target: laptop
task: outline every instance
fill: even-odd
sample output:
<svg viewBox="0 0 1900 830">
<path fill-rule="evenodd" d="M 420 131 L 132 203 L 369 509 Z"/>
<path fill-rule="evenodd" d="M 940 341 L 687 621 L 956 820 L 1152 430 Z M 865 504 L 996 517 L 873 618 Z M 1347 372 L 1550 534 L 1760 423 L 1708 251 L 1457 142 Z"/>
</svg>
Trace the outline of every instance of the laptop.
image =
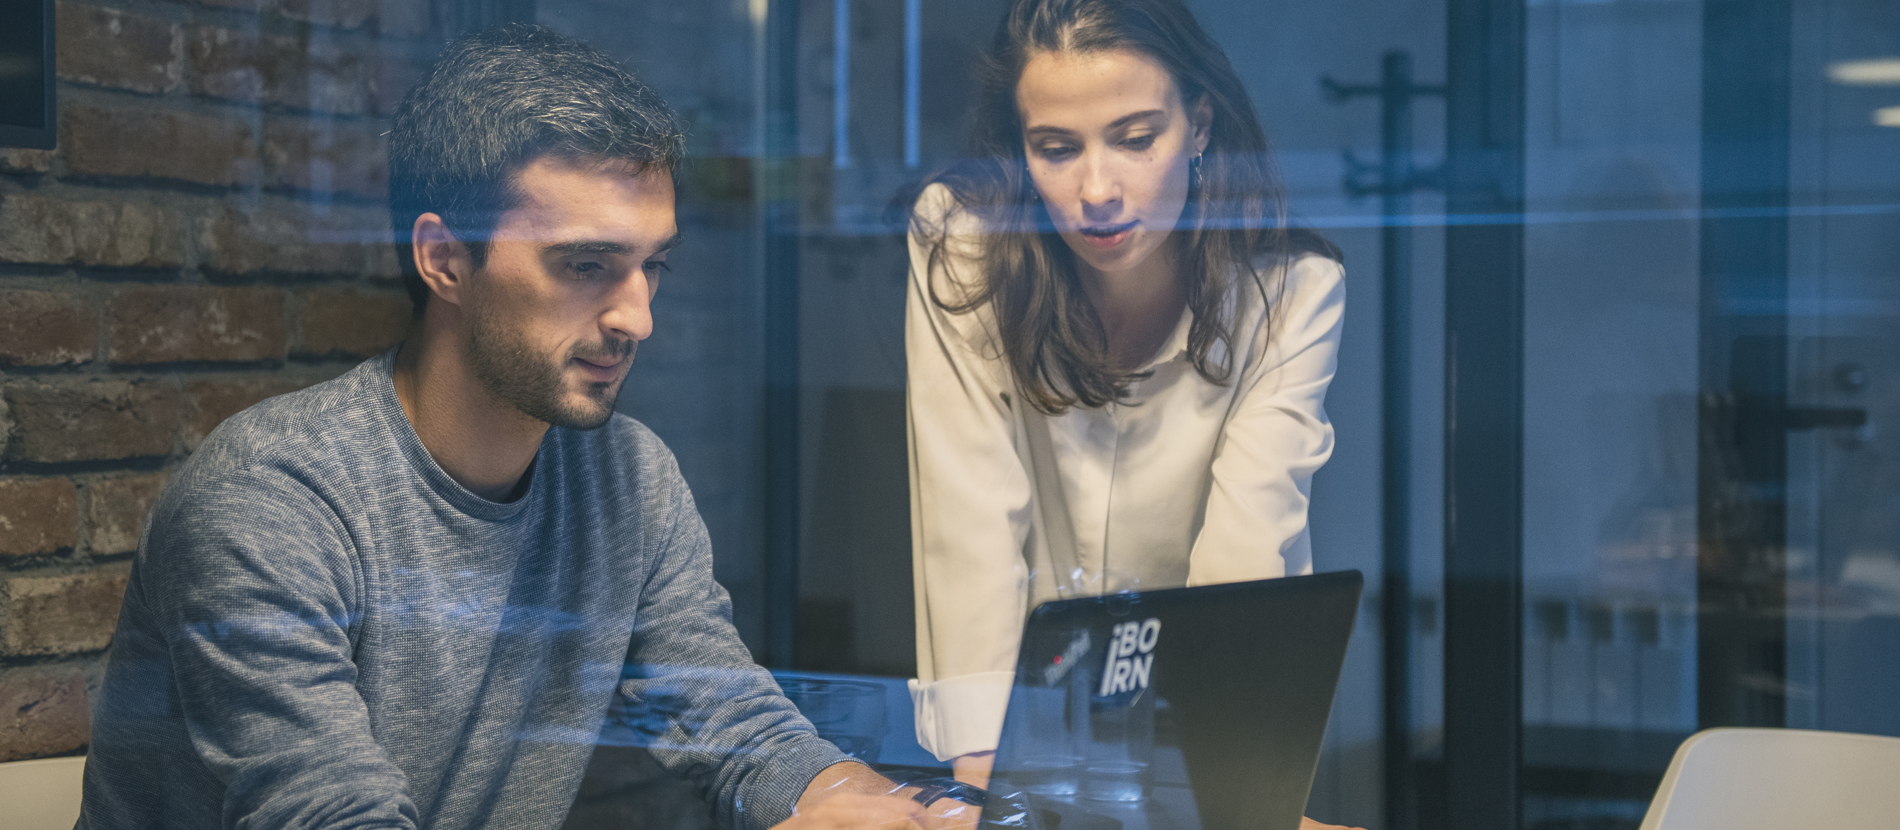
<svg viewBox="0 0 1900 830">
<path fill-rule="evenodd" d="M 1039 606 L 1028 617 L 982 825 L 1037 830 L 1297 830 L 1308 799 L 1326 724 L 1357 611 L 1364 578 L 1357 570 L 1269 580 L 1054 601 Z"/>
</svg>

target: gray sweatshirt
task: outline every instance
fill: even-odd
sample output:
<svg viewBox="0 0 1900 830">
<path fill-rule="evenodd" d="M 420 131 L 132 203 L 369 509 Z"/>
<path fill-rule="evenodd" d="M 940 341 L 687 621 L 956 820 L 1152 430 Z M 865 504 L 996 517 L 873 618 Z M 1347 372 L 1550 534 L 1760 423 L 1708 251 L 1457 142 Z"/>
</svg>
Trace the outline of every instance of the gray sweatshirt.
<svg viewBox="0 0 1900 830">
<path fill-rule="evenodd" d="M 648 429 L 623 415 L 591 433 L 551 428 L 535 457 L 525 495 L 510 503 L 488 502 L 455 483 L 429 456 L 401 409 L 391 380 L 392 350 L 335 380 L 254 406 L 220 426 L 183 467 L 159 501 L 134 564 L 94 721 L 80 828 L 558 828 L 603 726 L 620 739 L 649 745 L 662 766 L 695 782 L 724 825 L 754 830 L 782 821 L 814 775 L 846 757 L 815 734 L 735 636 L 727 593 L 714 582 L 708 536 L 672 455 Z"/>
</svg>

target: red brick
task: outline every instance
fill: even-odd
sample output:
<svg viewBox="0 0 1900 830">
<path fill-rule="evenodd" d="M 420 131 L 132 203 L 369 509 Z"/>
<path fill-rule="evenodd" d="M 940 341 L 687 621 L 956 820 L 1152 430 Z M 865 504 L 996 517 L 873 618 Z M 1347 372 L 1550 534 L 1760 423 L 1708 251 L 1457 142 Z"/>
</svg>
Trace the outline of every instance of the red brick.
<svg viewBox="0 0 1900 830">
<path fill-rule="evenodd" d="M 19 173 L 45 173 L 50 171 L 54 155 L 54 151 L 17 148 L 0 148 L 0 172 Z"/>
<path fill-rule="evenodd" d="M 186 426 L 186 439 L 188 447 L 194 449 L 224 420 L 265 399 L 298 390 L 309 384 L 306 380 L 278 375 L 269 375 L 249 380 L 197 381 L 190 386 L 191 409 Z"/>
<path fill-rule="evenodd" d="M 257 180 L 258 148 L 254 133 L 248 123 L 234 118 L 193 114 L 152 108 L 104 108 L 71 105 L 64 110 L 64 150 L 69 174 L 128 177 L 151 176 L 222 186 L 244 185 Z"/>
<path fill-rule="evenodd" d="M 0 581 L 0 655 L 27 656 L 77 653 L 102 650 L 109 645 L 127 582 L 127 573 L 114 569 L 82 573 L 35 576 L 15 575 Z"/>
<path fill-rule="evenodd" d="M 0 762 L 60 755 L 87 746 L 90 730 L 85 677 L 82 672 L 63 672 L 50 676 L 43 670 L 28 669 L 0 675 Z"/>
<path fill-rule="evenodd" d="M 50 383 L 16 382 L 4 387 L 4 399 L 13 423 L 12 436 L 5 448 L 5 460 L 44 463 L 118 459 L 170 455 L 183 413 L 182 394 L 169 384 L 107 380 Z"/>
<path fill-rule="evenodd" d="M 412 305 L 406 294 L 398 292 L 359 293 L 338 291 L 312 291 L 299 294 L 300 355 L 366 357 L 379 353 L 402 339 L 412 318 Z"/>
<path fill-rule="evenodd" d="M 57 10 L 56 49 L 59 76 L 68 80 L 153 94 L 168 92 L 179 85 L 182 72 L 182 29 L 176 24 L 141 15 L 86 5 L 60 3 Z"/>
<path fill-rule="evenodd" d="M 165 473 L 147 473 L 94 480 L 86 486 L 87 500 L 86 520 L 89 549 L 96 554 L 114 554 L 136 551 L 146 521 L 168 478 Z"/>
<path fill-rule="evenodd" d="M 289 37 L 213 27 L 201 27 L 192 31 L 187 40 L 193 68 L 191 86 L 194 93 L 250 103 L 258 102 L 345 114 L 359 114 L 368 110 L 373 50 L 324 42 L 312 43 Z"/>
<path fill-rule="evenodd" d="M 377 0 L 278 0 L 277 9 L 278 13 L 290 19 L 322 25 L 346 28 L 358 28 L 374 18 L 377 10 Z"/>
<path fill-rule="evenodd" d="M 76 489 L 72 481 L 64 478 L 11 478 L 0 478 L 0 556 L 15 556 L 51 553 L 77 545 L 77 522 Z"/>
<path fill-rule="evenodd" d="M 301 274 L 343 274 L 394 277 L 396 270 L 387 210 L 335 207 L 320 213 L 301 203 L 267 199 L 250 210 L 227 205 L 199 222 L 200 247 L 205 253 L 205 266 L 215 272 L 230 274 L 261 272 Z"/>
<path fill-rule="evenodd" d="M 142 286 L 123 290 L 108 303 L 109 357 L 114 364 L 129 365 L 189 361 L 252 361 L 284 358 L 286 351 L 284 293 L 279 289 L 194 286 Z"/>
<path fill-rule="evenodd" d="M 53 365 L 82 363 L 92 359 L 97 341 L 97 315 L 93 305 L 86 297 L 47 291 L 23 290 L 0 290 L 0 367 Z"/>
<path fill-rule="evenodd" d="M 192 66 L 191 89 L 195 94 L 253 103 L 261 102 L 266 81 L 293 70 L 297 48 L 294 40 L 284 37 L 266 37 L 257 33 L 214 27 L 200 27 L 190 32 L 189 45 Z"/>
<path fill-rule="evenodd" d="M 376 67 L 372 51 L 359 47 L 339 45 L 326 41 L 319 43 L 311 43 L 305 56 L 304 71 L 283 81 L 273 102 L 287 106 L 340 114 L 363 114 L 369 111 L 372 80 Z"/>
<path fill-rule="evenodd" d="M 184 263 L 185 224 L 176 212 L 152 203 L 101 200 L 70 201 L 42 193 L 15 193 L 0 197 L 0 262 L 97 265 L 122 267 L 177 268 Z"/>
<path fill-rule="evenodd" d="M 265 126 L 263 149 L 267 183 L 277 186 L 316 191 L 347 192 L 377 198 L 387 196 L 387 161 L 382 138 L 372 131 L 300 119 L 271 119 Z"/>
</svg>

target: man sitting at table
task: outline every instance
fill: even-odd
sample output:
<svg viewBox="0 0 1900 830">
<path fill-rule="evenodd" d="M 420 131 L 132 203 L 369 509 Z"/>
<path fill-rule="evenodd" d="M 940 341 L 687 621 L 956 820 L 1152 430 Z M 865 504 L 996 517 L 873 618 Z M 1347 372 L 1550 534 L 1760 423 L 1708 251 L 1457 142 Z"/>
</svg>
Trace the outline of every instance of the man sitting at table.
<svg viewBox="0 0 1900 830">
<path fill-rule="evenodd" d="M 574 798 L 597 733 L 611 716 L 644 731 L 660 764 L 697 784 L 725 826 L 805 828 L 936 825 L 955 820 L 956 801 L 922 807 L 818 737 L 735 636 L 727 593 L 714 582 L 708 536 L 671 454 L 647 428 L 613 409 L 639 342 L 653 331 L 649 304 L 678 235 L 673 204 L 683 133 L 670 109 L 620 65 L 583 43 L 515 24 L 453 44 L 402 102 L 389 137 L 391 203 L 417 319 L 405 343 L 332 381 L 258 404 L 222 424 L 177 474 L 155 509 L 134 566 L 95 719 L 80 828 L 558 828 Z"/>
</svg>

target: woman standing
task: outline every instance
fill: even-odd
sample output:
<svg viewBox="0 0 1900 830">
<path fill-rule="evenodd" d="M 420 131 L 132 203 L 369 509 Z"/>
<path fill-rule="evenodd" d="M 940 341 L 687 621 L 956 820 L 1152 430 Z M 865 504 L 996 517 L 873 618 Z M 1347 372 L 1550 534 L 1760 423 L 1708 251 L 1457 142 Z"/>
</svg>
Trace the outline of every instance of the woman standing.
<svg viewBox="0 0 1900 830">
<path fill-rule="evenodd" d="M 1178 0 L 1017 0 L 983 59 L 973 160 L 933 179 L 913 208 L 907 321 L 908 409 L 919 679 L 913 682 L 919 740 L 968 782 L 986 783 L 1010 687 L 1024 615 L 1048 599 L 1276 577 L 1312 571 L 1306 520 L 1311 476 L 1330 456 L 1333 437 L 1322 403 L 1334 370 L 1345 295 L 1338 251 L 1315 236 L 1285 231 L 1283 202 L 1263 134 L 1243 86 L 1221 51 Z"/>
</svg>

